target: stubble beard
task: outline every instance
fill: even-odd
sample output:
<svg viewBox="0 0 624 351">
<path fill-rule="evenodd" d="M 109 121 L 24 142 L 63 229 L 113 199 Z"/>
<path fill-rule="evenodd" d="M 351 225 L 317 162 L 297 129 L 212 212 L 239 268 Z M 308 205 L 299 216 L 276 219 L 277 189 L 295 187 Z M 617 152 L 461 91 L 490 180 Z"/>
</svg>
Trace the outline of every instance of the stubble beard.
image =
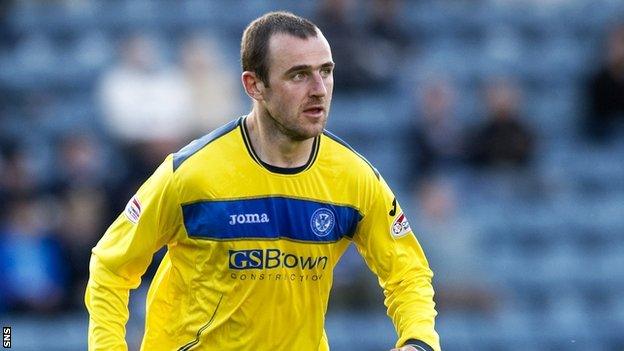
<svg viewBox="0 0 624 351">
<path fill-rule="evenodd" d="M 298 113 L 297 118 L 279 118 L 280 116 L 273 113 L 267 109 L 265 109 L 268 118 L 273 127 L 272 129 L 287 137 L 293 141 L 301 142 L 316 137 L 322 133 L 326 125 L 329 108 L 325 109 L 325 114 L 320 127 L 318 130 L 311 131 L 305 128 L 300 121 Z M 293 121 L 287 124 L 279 121 Z"/>
</svg>

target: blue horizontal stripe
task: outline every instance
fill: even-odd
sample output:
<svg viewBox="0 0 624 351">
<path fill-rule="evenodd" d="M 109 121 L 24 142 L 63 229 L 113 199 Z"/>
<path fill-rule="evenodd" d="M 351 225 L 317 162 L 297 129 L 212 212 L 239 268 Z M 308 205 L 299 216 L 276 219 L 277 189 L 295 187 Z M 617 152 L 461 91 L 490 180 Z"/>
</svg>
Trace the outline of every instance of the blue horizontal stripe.
<svg viewBox="0 0 624 351">
<path fill-rule="evenodd" d="M 202 238 L 223 240 L 234 239 L 274 239 L 283 238 L 309 242 L 334 242 L 339 240 L 343 237 L 352 237 L 361 216 L 357 210 L 351 207 L 306 200 L 282 197 L 268 197 L 264 198 L 242 199 L 222 201 L 203 201 L 182 206 L 185 227 L 189 236 Z"/>
</svg>

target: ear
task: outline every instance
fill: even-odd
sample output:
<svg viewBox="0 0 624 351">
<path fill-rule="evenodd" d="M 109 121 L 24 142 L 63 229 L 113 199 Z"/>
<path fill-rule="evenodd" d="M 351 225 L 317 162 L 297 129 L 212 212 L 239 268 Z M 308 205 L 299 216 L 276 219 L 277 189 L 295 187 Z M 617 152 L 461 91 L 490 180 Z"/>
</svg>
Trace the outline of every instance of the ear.
<svg viewBox="0 0 624 351">
<path fill-rule="evenodd" d="M 262 101 L 264 93 L 266 88 L 264 84 L 261 79 L 260 80 L 254 72 L 246 71 L 241 74 L 241 80 L 246 93 L 253 99 L 258 101 Z"/>
</svg>

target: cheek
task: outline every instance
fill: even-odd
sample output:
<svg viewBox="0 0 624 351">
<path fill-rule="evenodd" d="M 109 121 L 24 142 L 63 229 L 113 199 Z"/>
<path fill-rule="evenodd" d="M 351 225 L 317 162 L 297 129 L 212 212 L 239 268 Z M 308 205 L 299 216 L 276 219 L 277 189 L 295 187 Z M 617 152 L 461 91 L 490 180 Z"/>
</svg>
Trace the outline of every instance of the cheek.
<svg viewBox="0 0 624 351">
<path fill-rule="evenodd" d="M 325 84 L 326 90 L 330 96 L 333 91 L 334 84 L 333 77 L 327 79 Z"/>
<path fill-rule="evenodd" d="M 267 102 L 269 109 L 272 113 L 276 113 L 282 116 L 290 116 L 296 114 L 299 109 L 301 104 L 302 98 L 298 96 L 292 92 L 287 90 L 281 91 L 274 91 L 271 97 Z"/>
</svg>

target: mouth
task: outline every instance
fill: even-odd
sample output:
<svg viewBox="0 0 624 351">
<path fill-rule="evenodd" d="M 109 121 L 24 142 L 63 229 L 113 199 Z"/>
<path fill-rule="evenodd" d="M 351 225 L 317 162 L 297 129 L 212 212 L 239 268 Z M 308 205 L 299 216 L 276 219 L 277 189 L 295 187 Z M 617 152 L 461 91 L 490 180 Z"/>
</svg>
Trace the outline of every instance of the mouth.
<svg viewBox="0 0 624 351">
<path fill-rule="evenodd" d="M 322 106 L 312 106 L 305 108 L 303 111 L 304 114 L 311 116 L 319 117 L 322 116 L 325 110 L 326 109 Z"/>
</svg>

